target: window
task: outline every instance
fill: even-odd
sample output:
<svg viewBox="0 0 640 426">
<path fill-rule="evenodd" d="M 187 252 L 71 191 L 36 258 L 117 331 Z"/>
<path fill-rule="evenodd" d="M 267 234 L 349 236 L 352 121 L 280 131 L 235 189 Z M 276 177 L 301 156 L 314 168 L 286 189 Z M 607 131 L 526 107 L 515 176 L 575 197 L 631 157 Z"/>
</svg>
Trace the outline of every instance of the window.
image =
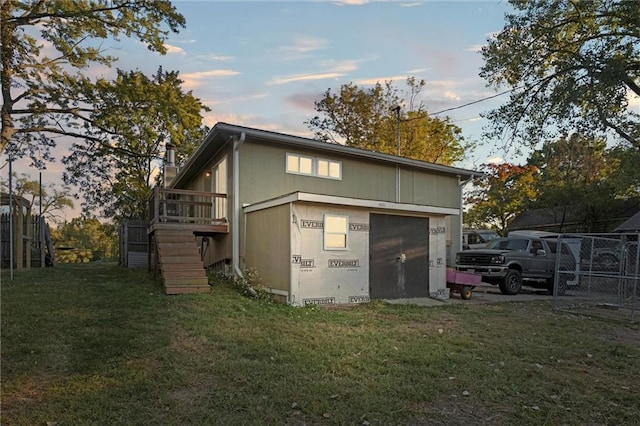
<svg viewBox="0 0 640 426">
<path fill-rule="evenodd" d="M 317 171 L 317 176 L 322 177 L 337 179 L 341 179 L 341 163 L 336 161 L 326 160 L 322 159 L 318 159 L 317 162 L 318 166 Z"/>
<path fill-rule="evenodd" d="M 287 154 L 287 172 L 290 173 L 309 175 L 313 175 L 313 158 L 292 154 Z"/>
<path fill-rule="evenodd" d="M 341 169 L 342 163 L 338 161 L 304 156 L 297 154 L 287 153 L 286 160 L 286 172 L 288 173 L 297 174 L 320 177 L 330 179 L 342 180 Z"/>
<path fill-rule="evenodd" d="M 212 185 L 214 193 L 227 194 L 227 157 L 225 156 L 222 160 L 213 167 L 211 175 Z M 218 219 L 223 219 L 227 218 L 227 203 L 225 198 L 213 198 L 213 210 L 214 214 L 213 218 Z"/>
<path fill-rule="evenodd" d="M 332 215 L 328 214 L 324 216 L 324 250 L 343 250 L 347 249 L 348 219 L 346 216 Z"/>
</svg>

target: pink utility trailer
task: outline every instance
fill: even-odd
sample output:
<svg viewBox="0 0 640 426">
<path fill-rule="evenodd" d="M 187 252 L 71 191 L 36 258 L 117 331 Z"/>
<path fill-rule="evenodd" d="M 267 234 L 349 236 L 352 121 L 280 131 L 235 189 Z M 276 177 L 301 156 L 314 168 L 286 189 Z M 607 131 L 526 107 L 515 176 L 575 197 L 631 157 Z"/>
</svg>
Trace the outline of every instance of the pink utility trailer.
<svg viewBox="0 0 640 426">
<path fill-rule="evenodd" d="M 459 293 L 463 300 L 467 300 L 471 298 L 473 289 L 477 286 L 483 285 L 482 278 L 480 274 L 458 271 L 453 268 L 447 268 L 446 272 L 447 276 L 447 286 L 452 292 Z"/>
</svg>

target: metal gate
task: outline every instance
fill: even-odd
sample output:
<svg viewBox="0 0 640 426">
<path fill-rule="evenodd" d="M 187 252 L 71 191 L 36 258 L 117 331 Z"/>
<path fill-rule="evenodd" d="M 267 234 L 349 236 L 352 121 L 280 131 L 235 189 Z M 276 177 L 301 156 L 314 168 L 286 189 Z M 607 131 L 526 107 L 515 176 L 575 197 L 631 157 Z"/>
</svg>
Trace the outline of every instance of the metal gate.
<svg viewBox="0 0 640 426">
<path fill-rule="evenodd" d="M 369 278 L 370 288 L 370 298 L 375 299 L 388 299 L 422 297 L 429 297 L 429 218 L 376 214 L 370 214 L 370 238 L 369 242 L 370 262 Z"/>
<path fill-rule="evenodd" d="M 629 319 L 633 322 L 638 320 L 640 289 L 640 252 L 638 248 L 640 234 L 579 234 L 563 235 L 562 240 L 571 239 L 580 241 L 580 251 L 577 257 L 579 262 L 579 285 L 568 287 L 567 292 L 563 295 L 554 292 L 554 309 L 597 316 L 619 319 Z M 557 275 L 564 271 L 556 271 Z"/>
</svg>

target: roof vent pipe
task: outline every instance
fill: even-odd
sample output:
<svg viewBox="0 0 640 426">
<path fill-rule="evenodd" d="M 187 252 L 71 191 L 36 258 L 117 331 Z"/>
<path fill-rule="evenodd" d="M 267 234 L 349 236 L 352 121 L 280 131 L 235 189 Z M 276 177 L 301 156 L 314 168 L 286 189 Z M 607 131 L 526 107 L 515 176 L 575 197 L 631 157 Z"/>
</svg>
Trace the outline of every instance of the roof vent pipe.
<svg viewBox="0 0 640 426">
<path fill-rule="evenodd" d="M 175 166 L 175 147 L 172 143 L 167 143 L 166 146 L 166 155 L 165 164 L 168 166 Z"/>
<path fill-rule="evenodd" d="M 175 146 L 170 143 L 166 143 L 166 151 L 164 165 L 163 169 L 164 173 L 164 187 L 167 188 L 175 178 L 177 174 L 177 168 L 175 164 Z"/>
</svg>

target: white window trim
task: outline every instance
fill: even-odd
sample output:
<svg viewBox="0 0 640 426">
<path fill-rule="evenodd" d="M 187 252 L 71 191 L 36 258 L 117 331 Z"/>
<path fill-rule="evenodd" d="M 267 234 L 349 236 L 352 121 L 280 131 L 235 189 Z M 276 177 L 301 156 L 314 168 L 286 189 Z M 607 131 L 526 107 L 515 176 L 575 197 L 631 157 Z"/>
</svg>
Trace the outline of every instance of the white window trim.
<svg viewBox="0 0 640 426">
<path fill-rule="evenodd" d="M 315 176 L 315 158 L 313 157 L 298 154 L 290 153 L 286 153 L 286 173 L 293 174 L 305 176 Z M 300 159 L 307 159 L 311 161 L 312 169 L 310 173 L 304 173 L 300 171 Z M 289 167 L 289 157 L 296 157 L 297 161 L 298 169 L 296 170 L 291 170 Z"/>
<path fill-rule="evenodd" d="M 287 152 L 285 161 L 286 161 L 285 167 L 286 173 L 304 176 L 309 176 L 333 180 L 342 180 L 342 169 L 343 163 L 339 160 L 333 160 L 325 158 L 313 157 L 295 153 Z M 337 164 L 339 168 L 339 176 L 335 177 L 330 175 L 322 175 L 318 174 L 318 164 L 320 161 L 324 161 L 328 163 L 328 171 L 330 174 L 331 164 Z M 312 165 L 311 173 L 304 173 L 299 171 L 299 165 L 302 158 L 310 160 Z M 298 170 L 291 170 L 289 167 L 289 159 L 295 156 L 298 160 Z"/>
<path fill-rule="evenodd" d="M 327 179 L 338 180 L 342 180 L 342 161 L 336 160 L 331 160 L 323 158 L 317 158 L 316 161 L 316 166 L 320 161 L 324 161 L 327 162 L 328 170 L 329 174 L 325 175 L 320 175 L 317 171 L 315 176 Z M 332 163 L 338 165 L 339 167 L 339 176 L 337 177 L 331 176 L 330 173 Z"/>
<path fill-rule="evenodd" d="M 323 222 L 324 224 L 323 229 L 324 233 L 323 238 L 323 247 L 325 251 L 344 251 L 349 250 L 349 216 L 339 214 L 325 213 L 323 217 Z M 335 232 L 328 232 L 327 221 L 327 217 L 345 218 L 346 224 L 346 228 L 344 234 Z M 327 234 L 334 235 L 345 235 L 345 247 L 327 247 Z"/>
</svg>

